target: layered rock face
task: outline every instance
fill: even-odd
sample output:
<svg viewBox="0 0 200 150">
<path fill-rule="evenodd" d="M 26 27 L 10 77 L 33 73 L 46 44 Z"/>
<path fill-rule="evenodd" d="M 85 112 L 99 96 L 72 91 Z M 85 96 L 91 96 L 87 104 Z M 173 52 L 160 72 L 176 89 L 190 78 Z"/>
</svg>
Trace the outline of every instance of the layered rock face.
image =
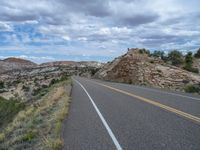
<svg viewBox="0 0 200 150">
<path fill-rule="evenodd" d="M 200 76 L 184 70 L 180 68 L 166 64 L 161 59 L 152 57 L 149 57 L 147 53 L 145 53 L 145 49 L 129 49 L 127 53 L 124 55 L 117 58 L 111 62 L 104 65 L 104 67 L 94 75 L 96 76 L 94 77 L 102 79 L 119 82 L 121 82 L 140 85 L 145 85 L 164 88 L 179 90 L 183 90 L 184 87 L 188 84 L 199 85 L 200 83 Z"/>
</svg>

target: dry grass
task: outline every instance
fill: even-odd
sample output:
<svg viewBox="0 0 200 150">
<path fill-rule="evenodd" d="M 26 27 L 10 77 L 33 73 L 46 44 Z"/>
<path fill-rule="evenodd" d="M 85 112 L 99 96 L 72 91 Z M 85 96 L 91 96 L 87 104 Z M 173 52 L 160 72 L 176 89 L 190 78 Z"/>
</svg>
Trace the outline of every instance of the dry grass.
<svg viewBox="0 0 200 150">
<path fill-rule="evenodd" d="M 63 143 L 60 134 L 62 126 L 62 122 L 66 116 L 68 112 L 69 100 L 69 96 L 66 91 L 66 86 L 70 86 L 70 80 L 58 83 L 54 85 L 50 88 L 48 93 L 40 99 L 31 105 L 26 107 L 26 110 L 20 111 L 13 121 L 0 133 L 0 149 L 6 149 L 4 150 L 11 149 L 19 150 L 28 149 L 35 149 L 40 150 L 44 149 L 51 150 L 57 150 L 62 149 Z"/>
</svg>

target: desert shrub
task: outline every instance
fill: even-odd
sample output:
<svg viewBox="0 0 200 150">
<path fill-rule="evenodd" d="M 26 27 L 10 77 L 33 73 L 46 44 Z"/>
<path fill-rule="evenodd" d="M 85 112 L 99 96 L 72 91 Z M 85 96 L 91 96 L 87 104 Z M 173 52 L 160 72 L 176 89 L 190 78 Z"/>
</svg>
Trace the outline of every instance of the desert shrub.
<svg viewBox="0 0 200 150">
<path fill-rule="evenodd" d="M 190 66 L 184 66 L 183 69 L 184 69 L 191 72 L 195 73 L 199 73 L 199 72 L 198 68 L 194 68 Z"/>
<path fill-rule="evenodd" d="M 151 54 L 153 57 L 158 57 L 162 58 L 164 56 L 164 52 L 162 51 L 157 50 L 155 51 Z"/>
<path fill-rule="evenodd" d="M 92 76 L 96 74 L 96 72 L 97 72 L 101 69 L 99 68 L 92 68 L 91 70 L 91 74 Z"/>
<path fill-rule="evenodd" d="M 48 78 L 48 76 L 46 74 L 44 77 L 44 80 L 47 80 Z"/>
<path fill-rule="evenodd" d="M 177 66 L 181 65 L 182 63 L 183 65 L 184 59 L 183 61 L 183 56 L 181 52 L 176 50 L 171 51 L 168 55 L 168 60 L 171 61 L 171 64 Z"/>
<path fill-rule="evenodd" d="M 142 54 L 146 54 L 150 56 L 150 51 L 145 49 L 139 49 L 139 53 Z"/>
<path fill-rule="evenodd" d="M 46 96 L 35 102 L 31 105 L 27 104 L 26 108 L 19 112 L 15 117 L 16 118 L 5 127 L 7 128 L 2 128 L 2 131 L 0 133 L 0 149 L 38 149 L 59 150 L 63 149 L 63 142 L 61 139 L 61 134 L 62 122 L 66 116 L 68 111 L 69 103 L 69 98 L 65 88 L 66 84 L 70 84 L 72 82 L 65 82 L 65 81 L 48 88 L 49 92 Z M 0 114 L 1 116 L 1 111 Z"/>
<path fill-rule="evenodd" d="M 185 64 L 189 66 L 192 66 L 193 62 L 193 56 L 192 52 L 188 52 L 186 56 L 185 57 Z"/>
<path fill-rule="evenodd" d="M 59 139 L 58 139 L 52 142 L 52 149 L 55 150 L 62 150 L 63 146 L 63 141 L 62 141 Z"/>
<path fill-rule="evenodd" d="M 2 97 L 0 97 L 0 127 L 4 124 L 6 124 L 10 122 L 19 111 L 25 108 L 25 107 L 24 103 L 23 103 L 16 101 L 11 100 L 7 100 Z"/>
<path fill-rule="evenodd" d="M 48 86 L 44 84 L 40 87 L 44 88 L 48 88 Z"/>
<path fill-rule="evenodd" d="M 155 51 L 151 54 L 151 56 L 160 58 L 164 61 L 167 61 L 167 56 L 164 51 L 157 50 Z"/>
<path fill-rule="evenodd" d="M 186 91 L 184 92 L 193 93 L 200 93 L 200 87 L 193 85 L 189 85 L 187 86 L 186 86 L 184 90 Z"/>
<path fill-rule="evenodd" d="M 34 89 L 32 94 L 33 96 L 37 96 L 37 98 L 39 98 L 43 96 L 48 92 L 48 88 L 36 88 L 38 89 Z"/>
<path fill-rule="evenodd" d="M 188 80 L 184 80 L 182 82 L 185 84 L 187 84 L 191 81 Z"/>
<path fill-rule="evenodd" d="M 36 137 L 37 135 L 37 131 L 35 130 L 31 130 L 33 131 L 29 131 L 22 137 L 22 141 L 30 141 Z"/>
<path fill-rule="evenodd" d="M 34 83 L 37 83 L 38 79 L 39 78 L 35 78 L 34 81 Z"/>
<path fill-rule="evenodd" d="M 69 79 L 68 75 L 62 75 L 61 79 L 60 80 L 60 81 L 64 81 Z"/>
<path fill-rule="evenodd" d="M 52 79 L 50 83 L 50 85 L 52 85 L 58 82 L 58 80 L 56 79 Z"/>
<path fill-rule="evenodd" d="M 64 81 L 69 79 L 68 75 L 62 75 L 60 79 L 52 79 L 50 83 L 50 86 L 59 82 Z"/>
<path fill-rule="evenodd" d="M 154 60 L 150 60 L 150 63 L 153 64 L 154 62 Z"/>
<path fill-rule="evenodd" d="M 194 55 L 194 57 L 199 58 L 200 58 L 200 47 Z"/>
<path fill-rule="evenodd" d="M 30 89 L 30 87 L 28 86 L 23 85 L 22 88 L 25 92 L 28 92 Z"/>
<path fill-rule="evenodd" d="M 0 93 L 8 92 L 8 90 L 4 89 L 0 89 Z"/>
<path fill-rule="evenodd" d="M 18 79 L 18 80 L 13 81 L 12 84 L 12 85 L 16 85 L 22 82 Z"/>
<path fill-rule="evenodd" d="M 4 133 L 0 133 L 0 142 L 4 141 L 5 139 L 5 134 Z"/>
<path fill-rule="evenodd" d="M 198 73 L 199 73 L 199 72 L 198 68 L 193 68 L 193 56 L 192 52 L 188 52 L 186 56 L 185 57 L 185 64 L 183 68 L 184 69 L 191 72 Z"/>
<path fill-rule="evenodd" d="M 2 81 L 0 81 L 0 89 L 6 88 L 5 87 L 4 82 Z"/>
</svg>

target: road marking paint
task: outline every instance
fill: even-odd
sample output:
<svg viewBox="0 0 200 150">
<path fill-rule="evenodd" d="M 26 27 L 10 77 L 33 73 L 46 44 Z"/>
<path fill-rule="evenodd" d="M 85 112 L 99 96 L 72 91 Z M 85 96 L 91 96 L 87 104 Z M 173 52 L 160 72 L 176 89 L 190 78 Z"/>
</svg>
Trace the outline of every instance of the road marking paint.
<svg viewBox="0 0 200 150">
<path fill-rule="evenodd" d="M 157 92 L 166 94 L 178 96 L 186 98 L 189 98 L 200 102 L 200 98 L 196 97 L 186 96 L 188 95 L 182 95 L 177 93 L 173 93 L 165 91 L 160 90 L 158 89 L 159 90 L 155 89 L 150 89 L 146 87 L 138 86 L 134 85 L 130 85 L 123 83 L 119 83 L 121 84 L 128 87 L 132 87 L 140 89 L 144 89 L 145 90 Z M 94 82 L 100 83 L 101 82 L 95 81 L 93 79 L 93 83 Z"/>
<path fill-rule="evenodd" d="M 122 93 L 129 96 L 136 98 L 139 100 L 140 100 L 153 105 L 169 111 L 179 115 L 186 118 L 197 122 L 200 123 L 200 118 L 196 116 L 190 114 L 176 109 L 172 107 L 162 104 L 158 102 L 156 102 L 152 100 L 136 95 L 122 90 L 106 85 L 98 82 L 94 82 L 97 84 L 110 89 L 114 91 L 116 91 L 120 93 Z M 95 81 L 90 81 L 93 82 Z"/>
<path fill-rule="evenodd" d="M 118 150 L 122 150 L 122 148 L 116 138 L 108 124 L 98 108 L 93 100 L 83 85 L 78 81 L 74 79 L 72 80 L 74 80 L 78 83 L 85 92 L 89 98 L 92 104 L 101 120 L 107 131 L 111 138 L 117 149 Z"/>
<path fill-rule="evenodd" d="M 200 103 L 200 98 L 194 97 L 192 97 L 188 96 L 175 93 L 165 92 L 167 91 L 161 91 L 154 89 L 149 89 L 144 87 L 134 86 L 134 87 L 146 90 L 153 91 L 166 94 L 178 96 L 186 98 L 188 98 L 199 101 Z M 126 84 L 126 86 L 127 86 L 127 85 Z"/>
</svg>

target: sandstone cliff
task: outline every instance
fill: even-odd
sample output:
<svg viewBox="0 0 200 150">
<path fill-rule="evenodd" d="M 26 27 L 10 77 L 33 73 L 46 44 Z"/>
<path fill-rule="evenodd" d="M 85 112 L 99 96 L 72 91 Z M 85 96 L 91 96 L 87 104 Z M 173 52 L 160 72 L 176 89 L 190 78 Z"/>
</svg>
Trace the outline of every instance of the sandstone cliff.
<svg viewBox="0 0 200 150">
<path fill-rule="evenodd" d="M 127 53 L 126 54 L 115 59 L 111 62 L 108 63 L 104 65 L 102 69 L 95 74 L 95 77 L 101 79 L 119 82 L 121 82 L 140 85 L 145 85 L 157 87 L 164 88 L 179 90 L 183 90 L 186 85 L 190 84 L 199 86 L 200 84 L 200 76 L 197 74 L 192 73 L 184 70 L 180 68 L 164 63 L 161 59 L 152 57 L 149 57 L 147 53 L 145 53 L 145 49 L 129 49 Z"/>
</svg>

